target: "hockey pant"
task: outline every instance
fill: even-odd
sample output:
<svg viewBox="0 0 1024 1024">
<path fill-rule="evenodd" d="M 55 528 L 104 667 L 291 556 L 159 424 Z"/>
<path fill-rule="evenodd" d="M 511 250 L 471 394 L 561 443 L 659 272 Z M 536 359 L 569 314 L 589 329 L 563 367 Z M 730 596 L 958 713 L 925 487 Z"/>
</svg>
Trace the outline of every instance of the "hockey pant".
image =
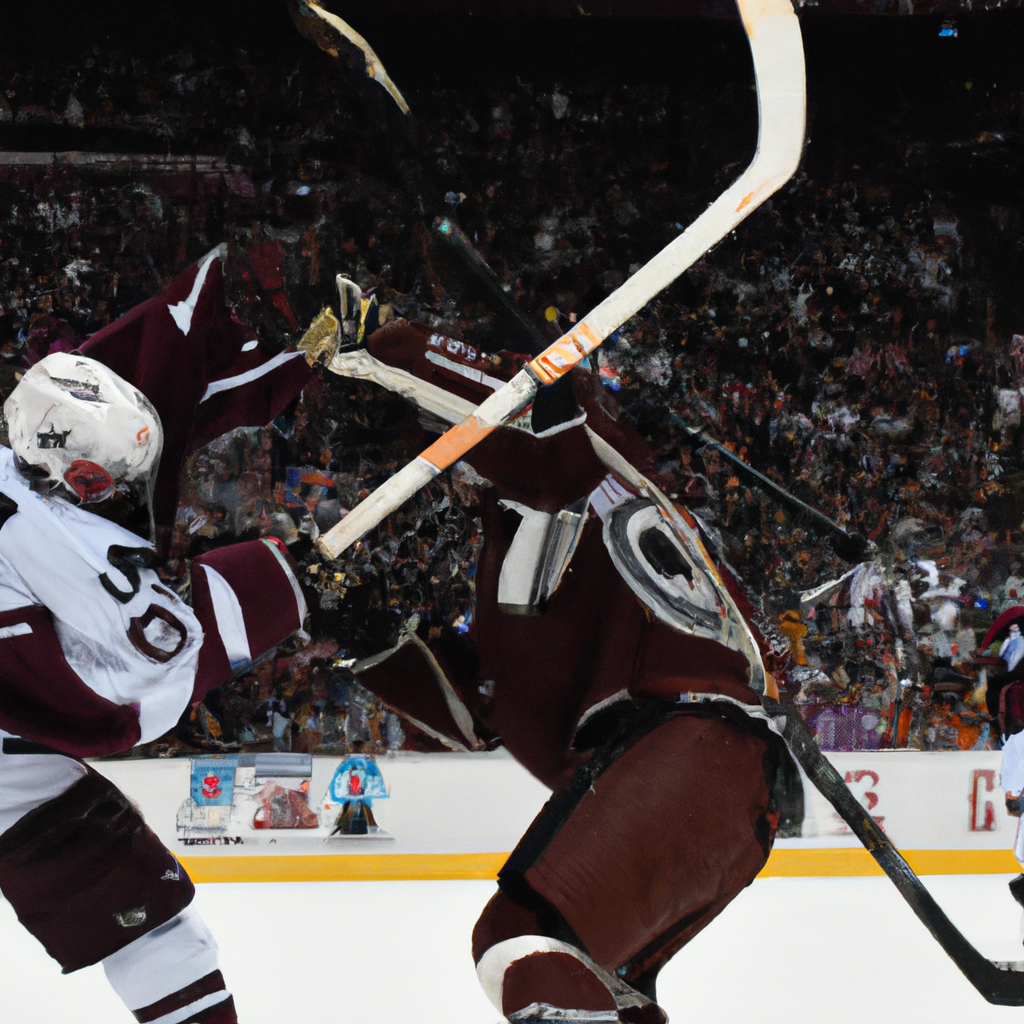
<svg viewBox="0 0 1024 1024">
<path fill-rule="evenodd" d="M 633 720 L 592 755 L 563 790 L 552 796 L 499 874 L 499 891 L 485 909 L 474 930 L 473 951 L 481 984 L 496 1007 L 511 1020 L 540 1020 L 549 1007 L 578 1012 L 552 1018 L 660 1024 L 667 1018 L 655 1001 L 655 979 L 660 968 L 753 880 L 767 859 L 779 818 L 780 781 L 797 778 L 780 740 L 742 713 L 721 705 L 689 710 L 659 703 L 640 708 Z"/>
<path fill-rule="evenodd" d="M 79 761 L 57 754 L 17 752 L 32 749 L 22 740 L 0 732 L 0 888 L 21 921 L 68 973 L 101 961 L 110 983 L 139 1021 L 163 1024 L 198 1021 L 235 1024 L 234 1008 L 218 968 L 216 942 L 190 904 L 195 892 L 189 877 L 127 799 L 111 782 Z"/>
</svg>

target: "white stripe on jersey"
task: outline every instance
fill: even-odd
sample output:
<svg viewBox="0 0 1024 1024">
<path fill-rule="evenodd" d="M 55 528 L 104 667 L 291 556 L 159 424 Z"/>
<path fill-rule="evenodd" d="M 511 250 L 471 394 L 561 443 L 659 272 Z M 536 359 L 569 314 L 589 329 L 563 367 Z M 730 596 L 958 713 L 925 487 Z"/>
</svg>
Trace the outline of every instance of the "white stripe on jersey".
<svg viewBox="0 0 1024 1024">
<path fill-rule="evenodd" d="M 20 622 L 4 627 L 0 627 L 0 640 L 30 634 L 33 632 L 31 625 L 26 622 Z"/>
<path fill-rule="evenodd" d="M 223 576 L 210 566 L 204 564 L 202 567 L 206 575 L 209 587 L 218 629 L 228 660 L 233 670 L 249 664 L 252 660 L 242 608 L 237 596 L 231 586 Z"/>
</svg>

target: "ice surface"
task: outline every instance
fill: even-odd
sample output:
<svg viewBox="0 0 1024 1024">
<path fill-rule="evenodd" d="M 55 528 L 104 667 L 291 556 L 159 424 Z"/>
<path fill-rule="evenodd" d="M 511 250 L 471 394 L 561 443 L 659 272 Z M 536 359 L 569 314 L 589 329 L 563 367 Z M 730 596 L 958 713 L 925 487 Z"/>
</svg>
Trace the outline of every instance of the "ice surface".
<svg viewBox="0 0 1024 1024">
<path fill-rule="evenodd" d="M 196 904 L 220 941 L 224 974 L 235 996 L 242 1024 L 494 1024 L 500 1017 L 478 988 L 468 952 L 472 925 L 495 886 L 481 881 L 215 884 L 199 885 Z M 1024 1010 L 989 1006 L 966 982 L 883 878 L 759 879 L 664 970 L 659 984 L 660 1000 L 677 1024 L 728 1024 L 752 1020 L 773 1024 L 859 1024 L 878 1012 L 900 1024 L 983 1024 L 1021 1020 Z M 130 1024 L 131 1018 L 111 992 L 99 967 L 63 977 L 35 941 L 21 930 L 8 904 L 0 901 L 0 946 L 4 951 L 2 1020 L 11 1024 Z M 986 956 L 995 959 L 1021 959 L 1017 909 L 1006 888 L 1008 875 L 928 876 L 926 883 L 946 911 Z"/>
</svg>

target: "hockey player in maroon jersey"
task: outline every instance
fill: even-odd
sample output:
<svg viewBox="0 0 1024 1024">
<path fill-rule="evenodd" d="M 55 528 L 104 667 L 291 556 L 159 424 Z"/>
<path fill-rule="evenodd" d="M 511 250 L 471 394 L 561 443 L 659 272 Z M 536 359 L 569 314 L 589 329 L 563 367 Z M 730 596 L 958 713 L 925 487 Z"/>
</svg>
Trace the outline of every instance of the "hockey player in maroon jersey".
<svg viewBox="0 0 1024 1024">
<path fill-rule="evenodd" d="M 355 667 L 361 681 L 386 702 L 452 745 L 480 746 L 482 735 L 501 743 L 554 793 L 499 874 L 499 889 L 477 923 L 472 942 L 479 978 L 488 995 L 509 1021 L 612 1021 L 658 1024 L 667 1018 L 655 1000 L 655 976 L 667 960 L 709 922 L 755 877 L 767 858 L 787 794 L 800 791 L 791 760 L 762 713 L 759 693 L 777 693 L 732 580 L 707 552 L 697 521 L 670 503 L 636 468 L 650 459 L 645 444 L 625 420 L 612 416 L 592 391 L 589 374 L 578 372 L 537 396 L 530 423 L 498 429 L 465 458 L 491 484 L 481 500 L 484 542 L 477 571 L 472 650 L 450 638 L 426 644 L 416 636 Z M 420 325 L 398 320 L 373 334 L 366 348 L 337 354 L 329 366 L 334 372 L 377 382 L 409 398 L 433 417 L 456 423 L 498 385 L 496 359 Z"/>
<path fill-rule="evenodd" d="M 98 962 L 136 1020 L 157 1024 L 236 1024 L 233 1002 L 218 966 L 216 942 L 190 904 L 195 890 L 184 871 L 117 788 L 80 759 L 124 751 L 170 729 L 188 704 L 302 628 L 307 608 L 289 559 L 274 541 L 257 540 L 225 547 L 194 559 L 191 571 L 193 607 L 186 606 L 157 575 L 152 526 L 166 530 L 175 507 L 177 474 L 186 449 L 207 431 L 268 419 L 302 386 L 305 361 L 269 357 L 226 312 L 216 251 L 171 284 L 165 292 L 96 335 L 89 351 L 119 365 L 131 383 L 97 360 L 77 353 L 53 353 L 28 369 L 4 406 L 11 448 L 0 447 L 0 888 L 23 922 L 67 972 Z M 164 477 L 156 476 L 163 450 Z M 146 397 L 135 383 L 148 381 Z"/>
</svg>

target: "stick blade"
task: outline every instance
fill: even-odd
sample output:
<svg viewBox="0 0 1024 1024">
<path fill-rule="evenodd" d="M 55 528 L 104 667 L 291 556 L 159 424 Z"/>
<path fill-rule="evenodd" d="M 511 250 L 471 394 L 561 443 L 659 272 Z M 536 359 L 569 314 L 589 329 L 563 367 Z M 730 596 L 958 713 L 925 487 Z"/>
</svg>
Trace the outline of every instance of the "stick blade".
<svg viewBox="0 0 1024 1024">
<path fill-rule="evenodd" d="M 1008 1006 L 1024 1006 L 1024 961 L 987 961 L 987 969 L 977 977 L 968 977 L 985 999 L 992 1004 Z"/>
</svg>

